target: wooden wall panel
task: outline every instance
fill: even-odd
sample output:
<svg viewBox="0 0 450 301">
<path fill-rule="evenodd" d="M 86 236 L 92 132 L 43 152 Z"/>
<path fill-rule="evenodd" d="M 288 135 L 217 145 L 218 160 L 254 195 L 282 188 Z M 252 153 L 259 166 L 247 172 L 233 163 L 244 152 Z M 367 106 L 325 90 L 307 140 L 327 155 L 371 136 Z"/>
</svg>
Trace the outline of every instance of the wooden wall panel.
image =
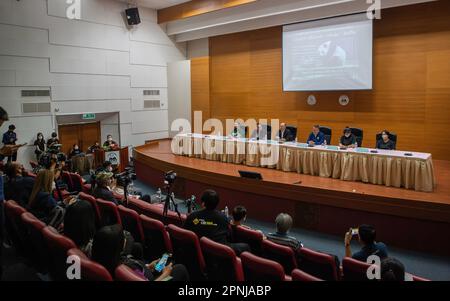
<svg viewBox="0 0 450 301">
<path fill-rule="evenodd" d="M 210 100 L 209 77 L 209 57 L 201 57 L 199 58 L 195 58 L 191 60 L 191 94 L 192 102 L 191 106 L 192 112 L 197 111 L 203 111 L 203 119 L 206 119 L 210 118 Z M 192 121 L 195 119 L 192 113 Z"/>
<path fill-rule="evenodd" d="M 332 143 L 337 144 L 343 128 L 348 125 L 364 128 L 364 145 L 372 147 L 375 145 L 375 134 L 385 128 L 398 134 L 398 149 L 431 152 L 434 158 L 448 160 L 450 145 L 450 119 L 450 19 L 447 14 L 450 10 L 450 1 L 442 0 L 423 4 L 394 8 L 382 11 L 382 19 L 374 22 L 374 74 L 373 91 L 321 92 L 312 93 L 318 98 L 318 105 L 310 107 L 305 103 L 309 92 L 282 92 L 282 27 L 276 27 L 215 37 L 210 38 L 210 69 L 209 80 L 203 84 L 210 87 L 210 116 L 224 120 L 228 118 L 276 118 L 299 127 L 298 140 L 305 140 L 313 124 L 322 124 L 333 128 Z M 345 107 L 338 105 L 338 96 L 345 93 L 351 97 L 351 103 Z M 197 100 L 193 97 L 193 105 Z"/>
</svg>

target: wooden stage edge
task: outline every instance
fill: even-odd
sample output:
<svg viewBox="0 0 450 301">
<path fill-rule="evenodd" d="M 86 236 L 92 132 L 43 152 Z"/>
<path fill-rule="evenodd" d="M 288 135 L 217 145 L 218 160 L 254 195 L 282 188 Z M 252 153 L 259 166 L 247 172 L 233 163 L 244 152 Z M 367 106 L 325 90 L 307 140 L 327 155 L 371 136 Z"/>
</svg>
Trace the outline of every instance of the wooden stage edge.
<svg viewBox="0 0 450 301">
<path fill-rule="evenodd" d="M 170 147 L 171 141 L 167 139 L 152 142 L 135 148 L 134 155 L 137 175 L 140 180 L 157 187 L 162 187 L 164 171 L 175 170 L 179 176 L 174 186 L 177 196 L 188 198 L 192 193 L 199 197 L 203 189 L 211 188 L 219 191 L 222 208 L 226 205 L 230 208 L 238 204 L 246 206 L 249 212 L 249 217 L 271 222 L 279 212 L 286 212 L 294 216 L 296 226 L 331 234 L 342 235 L 350 227 L 365 223 L 376 225 L 379 237 L 384 241 L 397 246 L 446 255 L 450 254 L 450 242 L 444 242 L 439 234 L 450 232 L 450 162 L 434 160 L 436 183 L 435 191 L 429 193 L 358 182 L 352 182 L 263 168 L 250 167 L 243 165 L 219 162 L 173 155 Z M 262 174 L 264 181 L 239 178 L 238 170 L 256 171 Z"/>
</svg>

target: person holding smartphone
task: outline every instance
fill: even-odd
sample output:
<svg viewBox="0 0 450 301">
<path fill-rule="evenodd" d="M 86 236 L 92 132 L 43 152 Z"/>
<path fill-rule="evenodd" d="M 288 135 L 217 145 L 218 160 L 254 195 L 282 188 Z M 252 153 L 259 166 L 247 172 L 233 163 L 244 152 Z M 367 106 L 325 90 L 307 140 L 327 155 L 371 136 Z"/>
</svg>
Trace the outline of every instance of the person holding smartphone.
<svg viewBox="0 0 450 301">
<path fill-rule="evenodd" d="M 178 264 L 173 264 L 169 259 L 169 254 L 168 254 L 164 265 L 161 264 L 157 267 L 161 259 L 158 259 L 147 265 L 143 260 L 135 258 L 133 255 L 124 253 L 124 249 L 126 245 L 126 238 L 121 225 L 116 224 L 114 225 L 106 226 L 97 231 L 94 237 L 92 248 L 92 254 L 91 259 L 103 265 L 113 276 L 118 265 L 123 264 L 127 266 L 137 274 L 144 277 L 150 281 L 189 281 L 189 275 L 184 265 Z"/>
<path fill-rule="evenodd" d="M 388 257 L 387 247 L 384 243 L 375 241 L 376 237 L 376 231 L 374 227 L 370 225 L 363 224 L 356 228 L 350 228 L 348 232 L 345 235 L 345 251 L 346 257 L 351 257 L 354 259 L 361 261 L 366 262 L 368 257 L 372 255 L 376 255 L 380 257 L 381 260 Z M 362 246 L 361 250 L 353 254 L 351 248 L 351 241 L 353 236 L 357 236 L 359 241 Z"/>
</svg>

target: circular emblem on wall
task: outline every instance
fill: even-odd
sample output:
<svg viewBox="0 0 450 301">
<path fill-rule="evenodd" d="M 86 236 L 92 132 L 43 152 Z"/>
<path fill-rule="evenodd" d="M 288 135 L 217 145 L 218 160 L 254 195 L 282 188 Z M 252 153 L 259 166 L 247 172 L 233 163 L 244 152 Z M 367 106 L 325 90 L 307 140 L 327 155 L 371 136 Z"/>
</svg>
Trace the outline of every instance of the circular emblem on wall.
<svg viewBox="0 0 450 301">
<path fill-rule="evenodd" d="M 316 97 L 313 95 L 309 95 L 307 99 L 307 104 L 311 106 L 315 105 L 317 102 Z"/>
<path fill-rule="evenodd" d="M 346 95 L 341 95 L 339 98 L 339 104 L 343 106 L 345 106 L 349 104 L 350 100 L 348 96 Z"/>
</svg>

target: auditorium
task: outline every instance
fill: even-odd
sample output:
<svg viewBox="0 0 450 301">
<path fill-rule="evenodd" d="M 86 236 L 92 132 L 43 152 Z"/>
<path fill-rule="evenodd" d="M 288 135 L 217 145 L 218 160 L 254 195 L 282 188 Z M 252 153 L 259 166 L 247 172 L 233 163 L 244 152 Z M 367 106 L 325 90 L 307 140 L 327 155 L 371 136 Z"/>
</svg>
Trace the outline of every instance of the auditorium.
<svg viewBox="0 0 450 301">
<path fill-rule="evenodd" d="M 299 288 L 300 282 L 325 282 L 344 287 L 344 282 L 418 282 L 450 281 L 450 134 L 450 0 L 28 0 L 0 0 L 0 256 L 0 281 L 5 282 L 171 282 L 166 285 L 143 285 L 178 296 L 213 298 L 219 295 L 237 298 L 277 296 L 281 288 Z"/>
</svg>

